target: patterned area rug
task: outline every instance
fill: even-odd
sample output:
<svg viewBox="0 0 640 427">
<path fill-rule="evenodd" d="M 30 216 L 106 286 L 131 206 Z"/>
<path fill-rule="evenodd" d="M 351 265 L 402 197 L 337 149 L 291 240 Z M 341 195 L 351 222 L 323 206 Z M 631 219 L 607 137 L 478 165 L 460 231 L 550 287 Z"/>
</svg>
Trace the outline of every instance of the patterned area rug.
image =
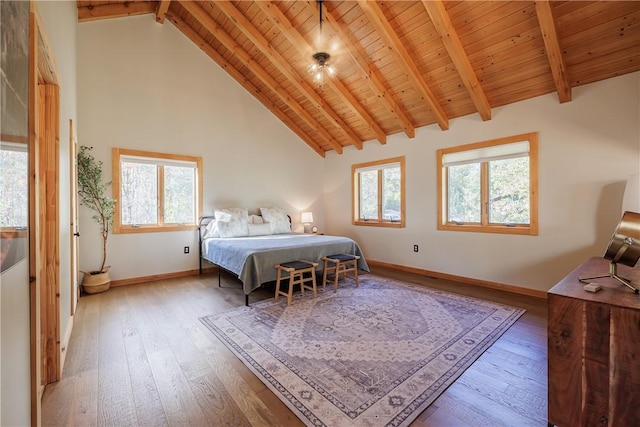
<svg viewBox="0 0 640 427">
<path fill-rule="evenodd" d="M 286 305 L 286 298 L 280 298 L 277 303 L 271 299 L 201 318 L 202 322 L 223 342 L 308 426 L 406 426 L 427 407 L 521 316 L 525 310 L 405 283 L 372 275 L 360 277 L 360 286 L 356 288 L 351 280 L 342 283 L 336 294 L 330 286 L 315 298 L 308 290 L 305 295 L 295 294 L 291 307 Z"/>
</svg>

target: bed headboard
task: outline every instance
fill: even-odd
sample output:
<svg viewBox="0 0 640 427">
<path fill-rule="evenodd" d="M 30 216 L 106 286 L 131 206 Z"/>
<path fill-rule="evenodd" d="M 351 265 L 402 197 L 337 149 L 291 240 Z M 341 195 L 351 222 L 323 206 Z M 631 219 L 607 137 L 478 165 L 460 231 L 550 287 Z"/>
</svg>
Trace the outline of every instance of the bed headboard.
<svg viewBox="0 0 640 427">
<path fill-rule="evenodd" d="M 206 227 L 211 221 L 215 221 L 215 216 L 213 215 L 209 215 L 211 216 L 205 216 L 201 217 L 198 221 L 198 235 L 200 247 L 202 246 L 202 242 L 204 231 Z M 291 216 L 287 214 L 287 215 L 290 227 L 292 224 L 292 220 Z M 255 216 L 259 216 L 261 215 L 257 215 Z"/>
</svg>

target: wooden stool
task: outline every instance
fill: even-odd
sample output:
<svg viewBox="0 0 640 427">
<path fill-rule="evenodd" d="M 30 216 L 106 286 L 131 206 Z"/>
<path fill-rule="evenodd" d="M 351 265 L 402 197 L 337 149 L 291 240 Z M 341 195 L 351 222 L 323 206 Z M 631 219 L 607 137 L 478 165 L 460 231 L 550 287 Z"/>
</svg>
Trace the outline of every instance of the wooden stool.
<svg viewBox="0 0 640 427">
<path fill-rule="evenodd" d="M 315 270 L 319 263 L 317 263 L 306 261 L 293 261 L 290 262 L 278 264 L 273 267 L 277 269 L 277 278 L 275 296 L 275 301 L 278 301 L 279 295 L 287 296 L 287 304 L 291 306 L 294 285 L 300 284 L 301 292 L 303 295 L 305 288 L 313 291 L 314 297 L 317 296 L 317 291 Z M 288 292 L 280 291 L 280 282 L 288 277 L 289 279 L 289 285 Z M 304 277 L 304 273 L 310 273 L 310 277 Z M 311 286 L 304 284 L 308 282 L 312 282 Z M 283 274 L 288 272 L 288 276 Z"/>
<path fill-rule="evenodd" d="M 358 287 L 358 271 L 357 262 L 360 258 L 360 256 L 347 254 L 334 254 L 336 255 L 325 256 L 321 258 L 324 260 L 323 279 L 323 290 L 327 282 L 327 278 L 328 274 L 333 273 L 334 277 L 333 283 L 334 287 L 334 292 L 336 292 L 338 287 L 338 283 L 341 273 L 346 281 L 347 276 L 354 279 L 356 287 Z"/>
</svg>

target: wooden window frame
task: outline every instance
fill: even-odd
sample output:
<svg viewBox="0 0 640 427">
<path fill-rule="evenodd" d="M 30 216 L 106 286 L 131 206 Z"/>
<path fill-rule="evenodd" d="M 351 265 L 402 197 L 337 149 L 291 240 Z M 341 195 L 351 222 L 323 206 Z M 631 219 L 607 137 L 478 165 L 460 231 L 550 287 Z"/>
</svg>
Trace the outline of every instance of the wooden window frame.
<svg viewBox="0 0 640 427">
<path fill-rule="evenodd" d="M 0 146 L 4 144 L 9 146 L 20 147 L 20 149 L 16 149 L 15 151 L 23 152 L 27 154 L 27 163 L 26 167 L 27 185 L 28 186 L 29 167 L 28 163 L 29 147 L 28 138 L 11 135 L 2 134 L 0 137 Z M 15 226 L 0 226 L 0 233 L 8 238 L 13 238 L 26 237 L 28 234 L 28 227 L 29 219 L 27 214 L 26 224 Z"/>
<path fill-rule="evenodd" d="M 444 149 L 437 150 L 437 186 L 438 190 L 437 223 L 437 230 L 478 232 L 523 235 L 538 235 L 538 132 L 523 134 Z M 447 192 L 448 186 L 447 175 L 447 167 L 443 165 L 443 155 L 501 145 L 510 144 L 523 141 L 529 141 L 529 183 L 530 223 L 509 225 L 489 223 L 486 208 L 481 209 L 482 215 L 481 223 L 464 223 L 460 224 L 448 221 Z M 488 197 L 488 163 L 480 161 L 481 167 L 481 201 L 484 208 Z"/>
<path fill-rule="evenodd" d="M 160 164 L 163 161 L 182 161 L 194 163 L 197 171 L 196 182 L 196 217 L 193 223 L 179 225 L 173 224 L 165 225 L 163 217 L 164 209 L 162 196 L 164 188 L 163 183 L 164 177 L 162 165 L 156 165 L 159 167 L 158 196 L 158 224 L 150 225 L 130 225 L 121 223 L 121 208 L 117 202 L 114 217 L 113 230 L 114 234 L 157 232 L 196 230 L 198 218 L 202 217 L 203 182 L 202 161 L 201 157 L 172 154 L 168 154 L 153 152 L 120 148 L 112 148 L 112 192 L 114 200 L 121 200 L 121 156 L 132 156 L 136 157 L 158 159 Z"/>
<path fill-rule="evenodd" d="M 352 165 L 352 224 L 360 226 L 386 227 L 393 228 L 404 228 L 406 225 L 406 187 L 405 156 L 398 157 Z M 388 220 L 382 219 L 382 187 L 383 183 L 381 177 L 385 165 L 390 165 L 392 164 L 400 164 L 400 220 Z M 358 169 L 371 168 L 377 169 L 379 174 L 378 185 L 378 217 L 381 219 L 364 219 L 360 218 L 360 184 Z"/>
</svg>

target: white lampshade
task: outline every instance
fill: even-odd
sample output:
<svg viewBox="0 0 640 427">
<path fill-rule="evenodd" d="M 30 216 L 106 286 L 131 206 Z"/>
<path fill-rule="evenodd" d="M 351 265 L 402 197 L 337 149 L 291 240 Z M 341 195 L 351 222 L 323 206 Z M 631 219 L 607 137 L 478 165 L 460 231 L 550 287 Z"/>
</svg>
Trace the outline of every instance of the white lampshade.
<svg viewBox="0 0 640 427">
<path fill-rule="evenodd" d="M 640 211 L 640 175 L 636 174 L 629 177 L 626 184 L 623 196 L 622 207 L 622 214 L 627 211 L 639 213 Z"/>
<path fill-rule="evenodd" d="M 314 222 L 313 221 L 313 216 L 312 212 L 302 212 L 301 217 L 301 222 L 305 224 Z"/>
</svg>

